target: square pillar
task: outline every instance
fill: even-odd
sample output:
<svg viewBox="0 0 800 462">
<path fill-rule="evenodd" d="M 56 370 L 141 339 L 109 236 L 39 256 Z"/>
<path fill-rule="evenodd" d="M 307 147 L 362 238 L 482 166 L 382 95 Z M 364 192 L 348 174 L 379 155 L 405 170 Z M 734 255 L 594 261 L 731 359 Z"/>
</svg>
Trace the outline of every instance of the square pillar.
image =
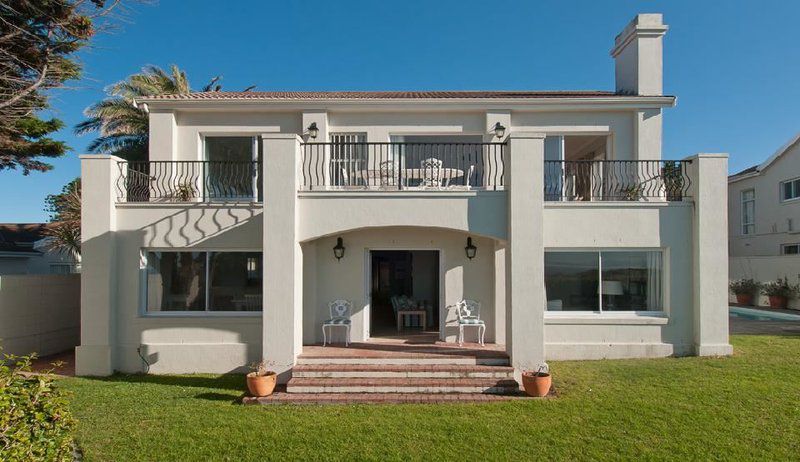
<svg viewBox="0 0 800 462">
<path fill-rule="evenodd" d="M 298 205 L 297 194 L 299 183 L 299 170 L 301 154 L 301 138 L 295 134 L 268 133 L 263 135 L 263 173 L 264 183 L 263 206 L 263 346 L 262 356 L 279 375 L 279 381 L 284 382 L 288 379 L 297 357 L 302 351 L 303 318 L 302 301 L 303 259 L 302 250 L 297 238 L 298 220 Z"/>
<path fill-rule="evenodd" d="M 506 167 L 508 207 L 508 240 L 505 257 L 506 271 L 506 344 L 517 379 L 523 370 L 535 369 L 544 362 L 544 308 L 545 304 L 544 279 L 543 214 L 544 198 L 543 181 L 544 133 L 513 132 L 510 136 Z"/>
<path fill-rule="evenodd" d="M 82 261 L 81 278 L 81 344 L 76 349 L 76 374 L 82 376 L 110 376 L 114 370 L 115 319 L 117 275 L 115 230 L 116 226 L 116 181 L 121 172 L 117 163 L 121 158 L 103 155 L 81 155 L 81 214 L 81 257 Z"/>
<path fill-rule="evenodd" d="M 698 154 L 687 159 L 692 161 L 688 170 L 691 183 L 690 194 L 694 202 L 693 231 L 693 319 L 695 351 L 697 355 L 704 356 L 731 355 L 733 351 L 729 341 L 728 251 L 728 213 L 727 154 Z"/>
</svg>

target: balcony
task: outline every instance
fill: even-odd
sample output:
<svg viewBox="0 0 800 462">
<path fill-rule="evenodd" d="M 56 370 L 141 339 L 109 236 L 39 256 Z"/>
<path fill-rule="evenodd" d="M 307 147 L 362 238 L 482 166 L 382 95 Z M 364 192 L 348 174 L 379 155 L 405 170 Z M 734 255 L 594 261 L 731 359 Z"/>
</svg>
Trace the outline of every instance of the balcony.
<svg viewBox="0 0 800 462">
<path fill-rule="evenodd" d="M 116 184 L 118 202 L 127 203 L 157 202 L 164 203 L 224 202 L 260 202 L 262 198 L 261 177 L 261 163 L 253 161 L 160 161 L 128 162 L 122 161 L 117 163 L 119 169 Z"/>
<path fill-rule="evenodd" d="M 504 190 L 504 157 L 505 143 L 463 143 L 353 142 L 349 143 L 306 143 L 302 145 L 301 174 L 300 190 L 305 191 L 400 191 L 493 190 Z"/>
<path fill-rule="evenodd" d="M 687 169 L 691 161 L 663 160 L 576 160 L 572 161 L 546 160 L 544 164 L 544 201 L 682 201 L 687 199 L 691 184 Z"/>
</svg>

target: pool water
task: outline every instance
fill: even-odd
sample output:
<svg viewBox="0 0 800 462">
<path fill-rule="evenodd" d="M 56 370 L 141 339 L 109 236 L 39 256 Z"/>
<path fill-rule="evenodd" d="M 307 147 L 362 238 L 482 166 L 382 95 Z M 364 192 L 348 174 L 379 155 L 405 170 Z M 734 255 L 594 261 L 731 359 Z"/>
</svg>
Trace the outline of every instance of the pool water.
<svg viewBox="0 0 800 462">
<path fill-rule="evenodd" d="M 763 321 L 800 321 L 800 315 L 767 311 L 763 310 L 731 306 L 730 309 L 730 316 L 743 319 Z"/>
</svg>

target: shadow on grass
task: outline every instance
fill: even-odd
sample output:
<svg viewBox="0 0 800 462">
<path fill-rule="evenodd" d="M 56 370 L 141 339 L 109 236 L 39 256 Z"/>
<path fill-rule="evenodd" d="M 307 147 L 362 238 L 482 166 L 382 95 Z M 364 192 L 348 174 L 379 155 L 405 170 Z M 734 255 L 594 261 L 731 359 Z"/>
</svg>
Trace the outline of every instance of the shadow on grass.
<svg viewBox="0 0 800 462">
<path fill-rule="evenodd" d="M 86 379 L 96 381 L 118 383 L 124 383 L 151 384 L 184 387 L 204 388 L 243 391 L 246 389 L 245 379 L 243 374 L 225 374 L 216 376 L 196 375 L 161 375 L 127 374 L 118 373 L 107 377 L 85 377 Z M 230 399 L 230 395 L 224 395 L 226 399 Z"/>
<path fill-rule="evenodd" d="M 201 393 L 195 396 L 195 398 L 204 400 L 213 401 L 227 402 L 231 404 L 242 404 L 242 400 L 245 395 L 244 393 L 234 396 L 230 394 L 209 392 L 207 393 Z"/>
</svg>

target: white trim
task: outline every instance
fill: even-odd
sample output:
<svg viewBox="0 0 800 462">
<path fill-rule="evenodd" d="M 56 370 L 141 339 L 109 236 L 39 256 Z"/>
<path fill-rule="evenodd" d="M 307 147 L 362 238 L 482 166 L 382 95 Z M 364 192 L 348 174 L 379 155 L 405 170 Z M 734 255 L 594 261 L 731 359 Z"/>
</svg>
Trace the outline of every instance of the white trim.
<svg viewBox="0 0 800 462">
<path fill-rule="evenodd" d="M 619 312 L 561 312 L 545 311 L 544 320 L 545 324 L 556 325 L 665 325 L 669 323 L 669 317 L 665 311 L 641 311 Z"/>
</svg>

